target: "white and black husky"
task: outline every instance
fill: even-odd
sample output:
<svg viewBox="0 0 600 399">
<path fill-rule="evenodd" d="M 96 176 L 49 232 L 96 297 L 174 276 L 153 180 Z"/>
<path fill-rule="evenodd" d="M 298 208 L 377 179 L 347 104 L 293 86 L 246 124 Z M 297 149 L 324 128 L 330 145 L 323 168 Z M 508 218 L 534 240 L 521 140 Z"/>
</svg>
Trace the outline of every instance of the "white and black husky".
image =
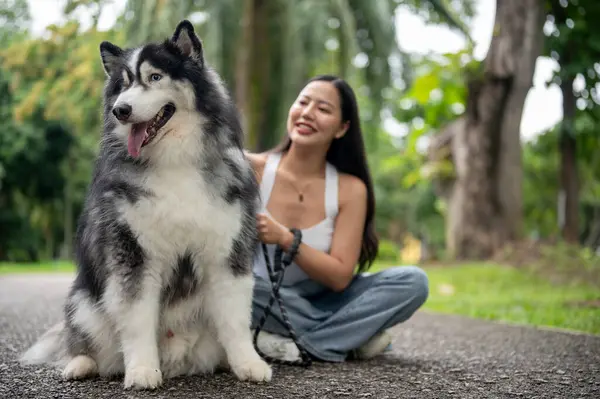
<svg viewBox="0 0 600 399">
<path fill-rule="evenodd" d="M 126 50 L 107 42 L 100 44 L 101 57 L 107 77 L 104 102 L 105 127 L 92 181 L 79 222 L 76 244 L 77 273 L 65 306 L 65 321 L 49 330 L 22 356 L 25 363 L 59 363 L 66 379 L 124 374 L 124 388 L 156 388 L 167 378 L 179 375 L 211 372 L 218 366 L 228 367 L 241 380 L 270 381 L 272 370 L 253 348 L 250 326 L 253 283 L 251 260 L 257 240 L 255 218 L 258 190 L 253 172 L 243 154 L 241 129 L 236 109 L 217 75 L 205 62 L 201 43 L 189 21 L 181 21 L 170 40 Z"/>
</svg>

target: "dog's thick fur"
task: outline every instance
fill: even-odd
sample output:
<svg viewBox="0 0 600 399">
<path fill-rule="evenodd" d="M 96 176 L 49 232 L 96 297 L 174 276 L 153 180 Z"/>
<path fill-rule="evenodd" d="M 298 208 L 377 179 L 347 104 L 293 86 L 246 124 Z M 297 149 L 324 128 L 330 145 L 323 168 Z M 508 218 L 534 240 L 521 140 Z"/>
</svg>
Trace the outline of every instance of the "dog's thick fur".
<svg viewBox="0 0 600 399">
<path fill-rule="evenodd" d="M 254 248 L 257 242 L 255 219 L 258 191 L 256 180 L 242 150 L 242 133 L 236 109 L 218 75 L 205 63 L 201 43 L 189 21 L 181 21 L 170 40 L 125 50 L 105 41 L 99 47 L 107 79 L 104 102 L 105 127 L 93 177 L 79 222 L 76 244 L 77 274 L 66 301 L 64 322 L 51 328 L 21 358 L 26 363 L 59 363 L 66 379 L 124 374 L 124 388 L 156 388 L 167 378 L 180 375 L 211 372 L 218 366 L 228 367 L 241 380 L 266 381 L 271 380 L 271 368 L 256 352 L 252 344 L 250 324 L 253 283 L 251 265 Z M 167 103 L 176 111 L 150 142 L 142 147 L 132 137 L 136 128 L 155 117 Z"/>
</svg>

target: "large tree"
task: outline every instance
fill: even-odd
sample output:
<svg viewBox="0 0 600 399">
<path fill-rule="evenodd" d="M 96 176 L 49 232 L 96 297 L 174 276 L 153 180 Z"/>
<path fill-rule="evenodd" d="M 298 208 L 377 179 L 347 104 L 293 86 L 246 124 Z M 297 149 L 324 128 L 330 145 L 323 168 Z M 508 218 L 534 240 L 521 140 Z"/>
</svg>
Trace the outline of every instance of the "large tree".
<svg viewBox="0 0 600 399">
<path fill-rule="evenodd" d="M 505 1 L 497 0 L 493 34 L 488 53 L 477 72 L 470 74 L 468 81 L 468 99 L 464 115 L 450 124 L 432 143 L 431 149 L 432 158 L 450 157 L 454 164 L 454 178 L 449 195 L 447 222 L 447 245 L 451 254 L 458 258 L 485 258 L 506 243 L 520 236 L 522 221 L 522 168 L 520 134 L 520 125 L 525 99 L 531 87 L 536 60 L 541 53 L 543 41 L 544 0 Z"/>
</svg>

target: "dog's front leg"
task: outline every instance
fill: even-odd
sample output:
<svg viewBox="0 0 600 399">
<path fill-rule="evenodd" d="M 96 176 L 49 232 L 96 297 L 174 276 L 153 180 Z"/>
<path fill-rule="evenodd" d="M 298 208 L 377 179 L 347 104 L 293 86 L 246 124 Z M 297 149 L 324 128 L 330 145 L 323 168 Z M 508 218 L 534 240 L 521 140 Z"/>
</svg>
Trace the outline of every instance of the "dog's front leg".
<svg viewBox="0 0 600 399">
<path fill-rule="evenodd" d="M 162 384 L 162 373 L 160 367 L 157 336 L 159 317 L 160 284 L 155 277 L 151 275 L 151 269 L 148 265 L 144 265 L 145 270 L 139 275 L 139 280 L 134 283 L 130 281 L 125 283 L 116 281 L 112 287 L 114 293 L 107 297 L 117 299 L 117 303 L 112 305 L 112 312 L 115 317 L 120 337 L 124 360 L 125 372 L 124 387 L 136 389 L 154 389 Z"/>
<path fill-rule="evenodd" d="M 217 334 L 217 339 L 226 352 L 227 361 L 232 371 L 239 380 L 264 381 L 271 381 L 272 372 L 271 368 L 258 354 L 253 345 L 251 331 L 251 312 L 253 289 L 253 280 L 251 274 L 239 276 L 234 276 L 227 266 L 214 271 L 210 277 L 210 281 L 207 285 L 207 310 Z"/>
</svg>

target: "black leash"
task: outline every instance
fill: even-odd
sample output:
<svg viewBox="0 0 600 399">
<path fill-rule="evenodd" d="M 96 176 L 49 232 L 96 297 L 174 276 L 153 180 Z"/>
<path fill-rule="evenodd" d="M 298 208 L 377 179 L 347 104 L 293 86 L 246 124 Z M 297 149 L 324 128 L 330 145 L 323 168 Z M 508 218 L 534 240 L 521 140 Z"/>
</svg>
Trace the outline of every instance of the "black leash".
<svg viewBox="0 0 600 399">
<path fill-rule="evenodd" d="M 294 234 L 294 239 L 289 250 L 282 259 L 283 250 L 280 246 L 276 246 L 274 257 L 274 264 L 272 267 L 268 254 L 266 245 L 262 242 L 262 248 L 272 287 L 271 297 L 255 331 L 253 340 L 254 346 L 260 356 L 269 362 L 277 364 L 302 366 L 307 367 L 311 365 L 312 361 L 311 357 L 306 351 L 298 342 L 296 334 L 289 320 L 282 300 L 279 291 L 283 280 L 285 268 L 291 264 L 298 251 L 302 236 L 301 231 L 293 228 L 289 230 Z M 258 335 L 265 323 L 276 298 L 285 324 L 293 341 L 299 350 L 301 355 L 301 359 L 296 361 L 291 361 L 274 358 L 265 354 L 258 348 L 257 341 Z"/>
</svg>

